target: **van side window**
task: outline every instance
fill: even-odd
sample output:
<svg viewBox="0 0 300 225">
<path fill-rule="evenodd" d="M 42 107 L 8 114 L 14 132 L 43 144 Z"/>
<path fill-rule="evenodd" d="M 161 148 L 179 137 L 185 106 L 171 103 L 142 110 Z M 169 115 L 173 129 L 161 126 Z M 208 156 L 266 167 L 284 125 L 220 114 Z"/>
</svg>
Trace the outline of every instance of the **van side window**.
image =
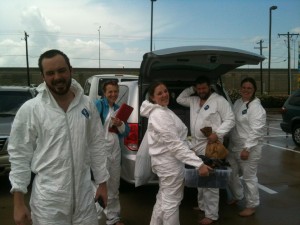
<svg viewBox="0 0 300 225">
<path fill-rule="evenodd" d="M 118 105 L 120 105 L 124 103 L 126 103 L 127 105 L 128 100 L 129 88 L 127 86 L 123 85 L 119 85 L 119 96 L 116 102 L 117 102 Z"/>
<path fill-rule="evenodd" d="M 289 100 L 289 104 L 292 105 L 296 106 L 300 106 L 300 92 L 296 93 L 291 97 L 291 99 Z"/>
<path fill-rule="evenodd" d="M 121 81 L 121 82 L 132 81 L 135 79 L 122 78 Z"/>
</svg>

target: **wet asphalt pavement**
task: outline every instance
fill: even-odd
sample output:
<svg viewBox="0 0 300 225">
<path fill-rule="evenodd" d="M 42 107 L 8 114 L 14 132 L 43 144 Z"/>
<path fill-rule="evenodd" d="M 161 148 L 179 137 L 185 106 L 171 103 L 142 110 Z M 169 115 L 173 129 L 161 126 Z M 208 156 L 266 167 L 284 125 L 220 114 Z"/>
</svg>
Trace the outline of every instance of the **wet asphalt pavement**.
<svg viewBox="0 0 300 225">
<path fill-rule="evenodd" d="M 246 218 L 238 217 L 238 213 L 241 209 L 241 205 L 228 206 L 226 202 L 227 199 L 225 190 L 220 190 L 220 208 L 219 213 L 220 217 L 218 221 L 213 224 L 218 225 L 300 225 L 300 147 L 296 147 L 291 136 L 282 132 L 279 125 L 281 118 L 280 114 L 268 114 L 268 131 L 265 138 L 265 144 L 263 148 L 262 158 L 259 165 L 258 172 L 258 176 L 260 187 L 260 195 L 261 205 L 257 208 L 256 212 L 253 216 Z M 120 194 L 123 222 L 127 225 L 145 225 L 149 224 L 153 206 L 155 202 L 155 197 L 158 187 L 156 186 L 144 186 L 137 188 L 122 182 Z M 192 188 L 186 188 L 184 199 L 180 207 L 180 219 L 181 225 L 196 225 L 204 215 L 192 209 L 196 204 L 196 190 Z M 0 177 L 0 225 L 13 225 L 13 210 L 12 197 L 9 193 L 10 185 L 7 177 Z M 104 218 L 98 224 L 105 225 Z M 26 196 L 27 202 L 30 197 Z"/>
</svg>

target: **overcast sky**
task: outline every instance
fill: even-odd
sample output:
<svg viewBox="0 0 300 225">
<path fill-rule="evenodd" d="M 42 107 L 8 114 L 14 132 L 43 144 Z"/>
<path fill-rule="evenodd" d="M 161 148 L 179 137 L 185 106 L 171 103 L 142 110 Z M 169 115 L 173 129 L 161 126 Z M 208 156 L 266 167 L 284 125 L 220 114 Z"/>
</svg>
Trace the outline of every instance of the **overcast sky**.
<svg viewBox="0 0 300 225">
<path fill-rule="evenodd" d="M 111 67 L 118 68 L 139 68 L 143 54 L 150 51 L 151 0 L 11 0 L 7 1 L 1 0 L 0 5 L 0 67 L 26 67 L 25 30 L 29 36 L 28 41 L 29 63 L 30 67 L 37 67 L 37 61 L 40 54 L 46 50 L 55 48 L 63 51 L 69 56 L 73 67 L 99 68 L 99 39 L 100 41 L 100 67 L 105 68 Z M 263 40 L 263 55 L 268 58 L 269 32 L 269 7 L 275 4 L 279 8 L 272 11 L 272 47 L 271 68 L 287 68 L 288 51 L 287 46 L 287 36 L 278 36 L 278 34 L 293 34 L 300 33 L 300 0 L 158 0 L 153 3 L 153 50 L 184 45 L 207 45 L 222 46 L 238 48 L 260 54 L 258 41 Z M 300 37 L 291 36 L 291 67 L 297 66 L 298 56 L 298 44 Z M 263 62 L 263 68 L 268 68 L 268 59 Z"/>
</svg>

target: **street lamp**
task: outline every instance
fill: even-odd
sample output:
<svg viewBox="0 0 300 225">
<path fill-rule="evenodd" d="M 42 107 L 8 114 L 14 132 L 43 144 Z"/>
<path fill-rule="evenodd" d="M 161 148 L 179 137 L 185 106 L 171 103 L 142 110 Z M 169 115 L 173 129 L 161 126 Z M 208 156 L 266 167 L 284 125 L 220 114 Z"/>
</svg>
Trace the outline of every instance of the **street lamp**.
<svg viewBox="0 0 300 225">
<path fill-rule="evenodd" d="M 101 67 L 100 60 L 100 30 L 101 26 L 100 25 L 98 30 L 99 34 L 99 69 Z"/>
<path fill-rule="evenodd" d="M 150 45 L 150 50 L 152 53 L 152 46 L 153 32 L 153 2 L 157 0 L 150 0 L 151 2 L 151 30 Z"/>
<path fill-rule="evenodd" d="M 260 87 L 261 91 L 261 95 L 263 95 L 263 81 L 262 66 L 262 62 L 260 62 L 260 74 L 261 88 Z M 262 55 L 262 49 L 267 47 L 262 47 L 263 40 L 261 40 L 256 44 L 260 44 L 260 48 L 259 46 L 260 51 L 260 55 Z"/>
<path fill-rule="evenodd" d="M 271 59 L 271 34 L 272 18 L 272 10 L 276 10 L 277 8 L 277 6 L 271 6 L 269 9 L 269 53 L 268 68 L 268 94 L 270 94 L 270 75 Z"/>
</svg>

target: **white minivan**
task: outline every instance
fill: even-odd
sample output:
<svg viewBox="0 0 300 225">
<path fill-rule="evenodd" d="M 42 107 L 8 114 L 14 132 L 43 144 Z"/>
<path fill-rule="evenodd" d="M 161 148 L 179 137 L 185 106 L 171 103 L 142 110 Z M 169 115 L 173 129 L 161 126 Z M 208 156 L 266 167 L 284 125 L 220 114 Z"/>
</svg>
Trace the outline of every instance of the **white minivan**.
<svg viewBox="0 0 300 225">
<path fill-rule="evenodd" d="M 189 129 L 190 125 L 190 116 L 189 109 L 178 104 L 176 101 L 177 96 L 187 87 L 192 86 L 198 76 L 208 76 L 211 80 L 212 88 L 218 93 L 222 95 L 229 101 L 230 100 L 222 85 L 221 76 L 231 70 L 244 65 L 256 65 L 265 59 L 263 56 L 246 51 L 232 48 L 211 46 L 187 46 L 183 47 L 169 48 L 146 53 L 143 57 L 141 65 L 139 75 L 137 80 L 129 82 L 119 82 L 120 92 L 117 104 L 126 103 L 135 108 L 128 120 L 129 125 L 131 130 L 129 136 L 121 143 L 122 151 L 122 155 L 121 178 L 130 183 L 134 183 L 134 172 L 136 155 L 141 141 L 147 128 L 147 119 L 140 116 L 140 107 L 146 96 L 149 85 L 154 81 L 163 81 L 169 89 L 170 97 L 169 108 L 175 112 L 182 120 Z M 156 178 L 154 177 L 149 183 L 157 182 Z"/>
<path fill-rule="evenodd" d="M 103 74 L 99 75 L 94 75 L 88 78 L 85 83 L 84 88 L 84 94 L 88 96 L 93 100 L 95 100 L 99 98 L 103 95 L 102 91 L 102 87 L 104 82 L 113 80 L 119 82 L 126 81 L 137 80 L 138 78 L 139 77 L 135 75 L 123 74 Z"/>
</svg>

